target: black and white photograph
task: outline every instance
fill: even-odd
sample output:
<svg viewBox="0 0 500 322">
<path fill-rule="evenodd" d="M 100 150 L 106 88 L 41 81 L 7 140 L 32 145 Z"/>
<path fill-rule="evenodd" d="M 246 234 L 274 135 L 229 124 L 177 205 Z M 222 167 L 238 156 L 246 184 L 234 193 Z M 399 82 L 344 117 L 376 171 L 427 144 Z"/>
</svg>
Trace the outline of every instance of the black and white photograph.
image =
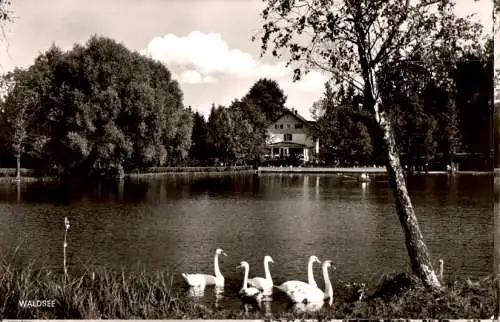
<svg viewBox="0 0 500 322">
<path fill-rule="evenodd" d="M 498 320 L 500 316 L 500 51 L 499 24 L 500 1 L 493 0 L 0 0 L 0 320 L 366 320 Z"/>
</svg>

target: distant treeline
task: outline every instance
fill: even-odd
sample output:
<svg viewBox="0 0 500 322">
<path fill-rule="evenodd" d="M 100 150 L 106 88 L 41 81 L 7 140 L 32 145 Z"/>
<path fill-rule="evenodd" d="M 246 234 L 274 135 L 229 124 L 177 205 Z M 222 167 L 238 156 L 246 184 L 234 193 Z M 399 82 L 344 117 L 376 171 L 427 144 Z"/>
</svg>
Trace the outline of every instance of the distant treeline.
<svg viewBox="0 0 500 322">
<path fill-rule="evenodd" d="M 455 163 L 460 163 L 463 169 L 491 169 L 493 90 L 492 84 L 493 74 L 493 40 L 488 40 L 484 45 L 452 49 L 448 52 L 426 57 L 415 55 L 411 60 L 397 61 L 383 69 L 378 76 L 382 79 L 383 107 L 388 110 L 395 130 L 396 140 L 403 164 L 409 167 L 421 168 L 426 165 L 444 170 L 446 166 Z M 353 90 L 352 86 L 342 86 L 335 91 L 327 82 L 323 97 L 314 104 L 312 112 L 317 122 L 316 135 L 322 139 L 319 158 L 328 163 L 339 163 L 344 165 L 359 164 L 385 164 L 386 155 L 385 148 L 372 112 L 363 108 L 363 96 Z"/>
<path fill-rule="evenodd" d="M 267 126 L 285 110 L 286 96 L 275 80 L 263 78 L 256 81 L 245 96 L 232 102 L 229 107 L 213 105 L 208 119 L 184 106 L 182 90 L 165 65 L 130 50 L 111 39 L 94 36 L 84 45 L 75 45 L 72 50 L 64 52 L 54 45 L 36 58 L 33 65 L 26 69 L 16 69 L 3 76 L 2 85 L 5 94 L 0 103 L 0 167 L 19 167 L 34 169 L 40 174 L 84 176 L 112 174 L 117 171 L 141 172 L 150 167 L 255 165 L 262 162 L 266 149 Z M 391 65 L 379 75 L 386 78 L 384 104 L 391 109 L 397 129 L 397 141 L 407 163 L 430 162 L 451 162 L 457 153 L 475 153 L 489 157 L 491 121 L 493 60 L 492 41 L 479 50 L 469 52 L 456 64 L 442 64 L 454 75 L 452 84 L 440 81 L 438 73 L 428 73 L 426 78 L 402 65 Z M 320 154 L 313 160 L 333 164 L 384 164 L 384 148 L 371 111 L 363 110 L 363 96 L 348 87 L 333 88 L 326 83 L 324 96 L 311 108 L 317 124 L 311 134 L 320 138 Z"/>
</svg>

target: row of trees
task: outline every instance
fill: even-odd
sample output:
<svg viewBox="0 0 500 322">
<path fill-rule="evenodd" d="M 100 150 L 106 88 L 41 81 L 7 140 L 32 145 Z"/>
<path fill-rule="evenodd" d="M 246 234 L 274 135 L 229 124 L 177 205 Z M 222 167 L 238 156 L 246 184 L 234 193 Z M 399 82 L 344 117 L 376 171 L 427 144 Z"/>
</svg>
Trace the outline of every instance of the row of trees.
<svg viewBox="0 0 500 322">
<path fill-rule="evenodd" d="M 2 105 L 0 139 L 3 164 L 16 161 L 19 167 L 22 158 L 25 166 L 37 168 L 46 173 L 85 175 L 108 173 L 123 168 L 127 170 L 152 166 L 176 165 L 253 164 L 265 153 L 266 127 L 284 111 L 287 97 L 276 81 L 264 78 L 258 80 L 242 98 L 234 101 L 227 107 L 213 105 L 208 120 L 197 112 L 183 106 L 181 90 L 165 66 L 129 50 L 107 38 L 92 37 L 85 46 L 76 45 L 71 51 L 63 52 L 55 46 L 39 56 L 29 69 L 17 69 L 3 77 L 5 94 Z M 457 151 L 488 154 L 490 149 L 489 131 L 491 95 L 488 85 L 491 79 L 493 47 L 489 40 L 484 46 L 460 55 L 454 64 L 439 59 L 432 63 L 440 68 L 439 78 L 431 77 L 429 69 L 423 69 L 410 73 L 407 65 L 385 68 L 383 87 L 385 101 L 392 106 L 390 116 L 395 127 L 398 146 L 409 165 L 432 161 L 451 162 Z M 328 163 L 357 164 L 385 164 L 386 157 L 382 137 L 372 112 L 365 107 L 363 95 L 351 85 L 334 87 L 328 81 L 323 95 L 311 108 L 316 125 L 312 134 L 321 138 L 319 159 Z M 451 75 L 448 82 L 439 81 L 443 74 Z"/>
<path fill-rule="evenodd" d="M 431 70 L 424 68 L 420 57 L 414 59 L 415 64 L 422 64 L 417 71 L 409 72 L 408 66 L 399 66 L 392 64 L 384 70 L 383 81 L 381 85 L 384 92 L 384 103 L 391 106 L 389 115 L 394 125 L 398 148 L 406 165 L 412 167 L 430 163 L 438 164 L 442 167 L 455 161 L 458 152 L 474 155 L 477 160 L 490 160 L 491 139 L 492 93 L 491 80 L 493 76 L 493 42 L 489 39 L 485 45 L 462 54 L 455 51 L 452 65 L 449 60 L 437 59 L 433 64 L 441 69 L 440 73 L 433 77 Z M 324 95 L 312 106 L 312 114 L 317 122 L 316 135 L 321 138 L 320 159 L 330 163 L 339 162 L 345 164 L 385 164 L 386 157 L 382 148 L 383 144 L 376 123 L 373 113 L 364 107 L 362 95 L 355 91 L 354 87 L 340 85 L 335 91 L 330 84 L 326 82 Z M 475 167 L 491 167 L 491 164 L 476 162 Z"/>
<path fill-rule="evenodd" d="M 184 107 L 182 91 L 167 68 L 162 64 L 130 50 L 108 38 L 94 36 L 84 46 L 76 44 L 72 50 L 64 52 L 54 45 L 44 53 L 37 57 L 33 65 L 26 69 L 16 69 L 2 77 L 3 97 L 1 101 L 0 126 L 0 162 L 2 166 L 12 166 L 14 162 L 19 170 L 22 162 L 24 167 L 35 168 L 45 174 L 86 176 L 116 174 L 120 172 L 149 167 L 184 165 L 242 164 L 254 163 L 264 151 L 267 125 L 285 109 L 286 96 L 275 81 L 263 78 L 257 81 L 245 96 L 232 102 L 229 107 L 213 106 L 207 123 L 202 115 Z"/>
<path fill-rule="evenodd" d="M 62 52 L 56 45 L 37 57 L 33 65 L 26 69 L 17 69 L 9 73 L 3 78 L 5 95 L 2 101 L 0 133 L 1 146 L 17 160 L 18 167 L 23 154 L 29 164 L 46 173 L 51 172 L 61 175 L 90 175 L 130 168 L 145 166 L 169 165 L 187 157 L 189 151 L 192 119 L 192 113 L 183 106 L 181 89 L 164 65 L 131 51 L 110 39 L 93 36 L 85 46 L 76 45 L 69 52 Z"/>
<path fill-rule="evenodd" d="M 195 113 L 194 125 L 192 134 L 191 161 L 196 165 L 211 165 L 221 162 L 227 164 L 252 164 L 260 161 L 260 157 L 265 153 L 265 147 L 268 125 L 278 117 L 285 110 L 286 96 L 275 80 L 263 78 L 257 81 L 243 98 L 234 101 L 227 107 L 213 105 L 207 122 L 202 115 Z"/>
</svg>

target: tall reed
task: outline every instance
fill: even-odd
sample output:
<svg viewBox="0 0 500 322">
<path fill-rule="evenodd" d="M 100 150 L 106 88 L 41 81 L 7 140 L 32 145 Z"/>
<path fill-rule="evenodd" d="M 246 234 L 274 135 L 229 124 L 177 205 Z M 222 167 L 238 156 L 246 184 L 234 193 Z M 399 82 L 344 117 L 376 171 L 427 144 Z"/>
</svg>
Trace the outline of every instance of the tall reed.
<svg viewBox="0 0 500 322">
<path fill-rule="evenodd" d="M 67 245 L 68 247 L 67 240 L 67 234 L 70 227 L 70 223 L 67 217 L 65 217 L 64 220 L 64 226 L 65 230 L 64 235 L 63 254 L 63 259 L 64 277 L 64 281 L 66 285 L 68 275 L 67 262 Z"/>
</svg>

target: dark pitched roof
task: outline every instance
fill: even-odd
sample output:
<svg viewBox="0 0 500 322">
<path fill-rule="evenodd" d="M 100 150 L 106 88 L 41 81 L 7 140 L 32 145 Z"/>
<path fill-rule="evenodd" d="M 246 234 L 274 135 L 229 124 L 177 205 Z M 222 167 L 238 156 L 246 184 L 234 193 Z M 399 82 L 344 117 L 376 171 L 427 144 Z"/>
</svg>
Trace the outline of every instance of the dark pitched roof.
<svg viewBox="0 0 500 322">
<path fill-rule="evenodd" d="M 295 109 L 295 111 L 293 111 L 289 109 L 285 109 L 283 113 L 273 120 L 271 124 L 274 123 L 282 117 L 288 114 L 293 116 L 305 124 L 309 126 L 313 125 L 317 122 L 307 120 L 299 114 L 298 113 Z"/>
</svg>

